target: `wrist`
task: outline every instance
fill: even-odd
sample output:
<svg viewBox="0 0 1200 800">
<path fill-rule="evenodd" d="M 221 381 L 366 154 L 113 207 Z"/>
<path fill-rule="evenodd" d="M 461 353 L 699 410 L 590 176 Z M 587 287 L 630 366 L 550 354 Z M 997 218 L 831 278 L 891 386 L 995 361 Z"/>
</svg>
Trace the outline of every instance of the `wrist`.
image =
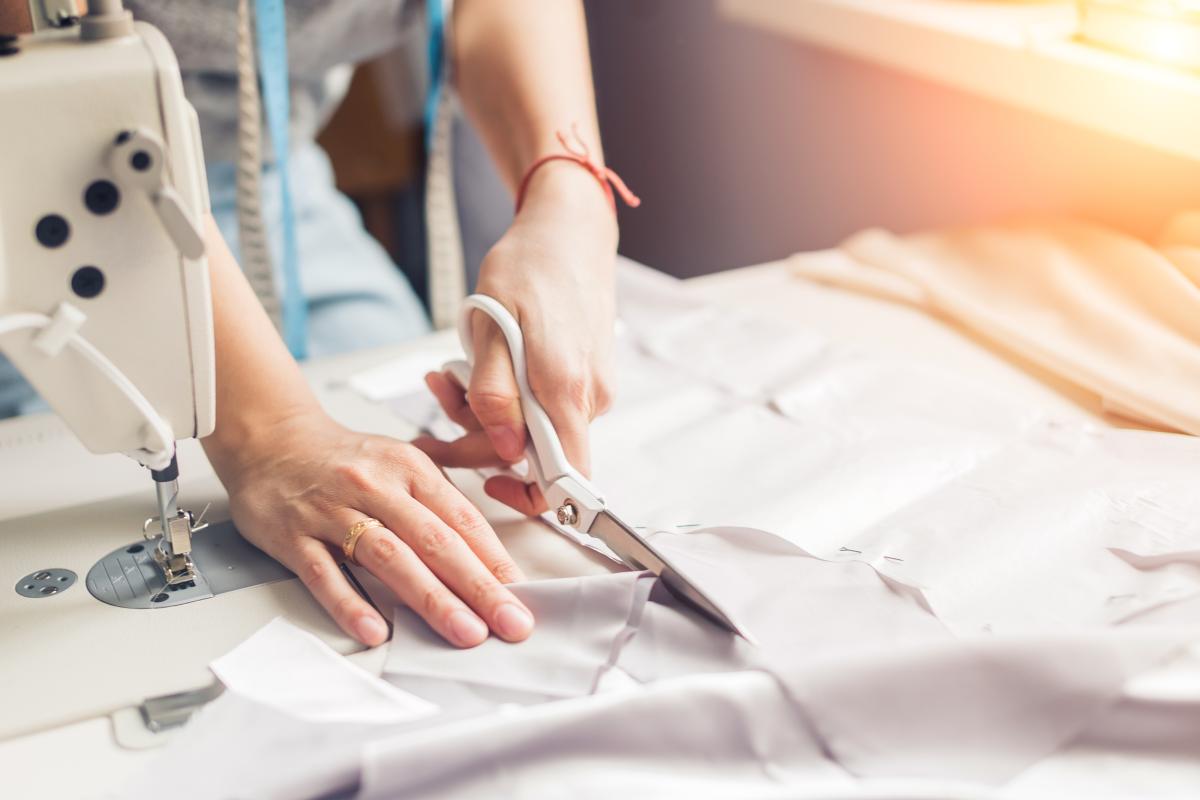
<svg viewBox="0 0 1200 800">
<path fill-rule="evenodd" d="M 548 162 L 539 167 L 530 177 L 516 220 L 518 224 L 527 220 L 554 220 L 556 224 L 585 229 L 602 238 L 615 251 L 619 235 L 619 228 L 615 209 L 601 181 L 580 164 L 563 160 Z"/>
<path fill-rule="evenodd" d="M 281 444 L 328 419 L 314 397 L 307 397 L 293 402 L 272 404 L 270 408 L 243 409 L 237 413 L 223 414 L 218 406 L 217 422 L 212 434 L 202 440 L 203 447 L 218 476 L 226 485 L 279 449 Z"/>
</svg>

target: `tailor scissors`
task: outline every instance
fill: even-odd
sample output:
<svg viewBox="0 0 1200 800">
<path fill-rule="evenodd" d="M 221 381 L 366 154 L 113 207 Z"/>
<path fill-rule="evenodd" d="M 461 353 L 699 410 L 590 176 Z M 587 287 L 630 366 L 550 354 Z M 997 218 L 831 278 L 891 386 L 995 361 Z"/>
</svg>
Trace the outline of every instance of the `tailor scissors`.
<svg viewBox="0 0 1200 800">
<path fill-rule="evenodd" d="M 556 430 L 547 413 L 530 388 L 527 375 L 523 336 L 517 321 L 501 303 L 489 296 L 476 294 L 466 298 L 457 329 L 468 360 L 448 362 L 444 367 L 464 387 L 468 387 L 473 361 L 472 317 L 475 310 L 484 313 L 497 324 L 507 342 L 520 395 L 520 403 L 529 433 L 526 455 L 530 477 L 537 484 L 561 524 L 600 539 L 631 569 L 650 571 L 659 577 L 671 592 L 714 622 L 753 643 L 753 637 L 733 620 L 710 596 L 681 573 L 670 560 L 634 529 L 610 511 L 598 489 L 569 463 Z"/>
</svg>

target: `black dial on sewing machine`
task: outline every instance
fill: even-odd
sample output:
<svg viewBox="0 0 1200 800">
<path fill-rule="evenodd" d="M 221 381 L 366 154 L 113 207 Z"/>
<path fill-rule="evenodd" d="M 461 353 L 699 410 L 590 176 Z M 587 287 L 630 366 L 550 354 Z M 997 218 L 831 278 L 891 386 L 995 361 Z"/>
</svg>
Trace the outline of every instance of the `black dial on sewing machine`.
<svg viewBox="0 0 1200 800">
<path fill-rule="evenodd" d="M 107 215 L 116 209 L 120 202 L 120 192 L 116 185 L 107 180 L 98 180 L 91 183 L 87 188 L 84 195 L 85 204 L 89 211 L 98 215 Z"/>
<path fill-rule="evenodd" d="M 66 242 L 70 235 L 70 226 L 66 219 L 57 214 L 49 214 L 42 217 L 38 222 L 35 229 L 36 239 L 44 246 L 50 248 L 57 248 Z"/>
<path fill-rule="evenodd" d="M 81 267 L 74 272 L 71 281 L 72 290 L 81 298 L 88 299 L 96 297 L 103 291 L 105 284 L 105 276 L 99 268 L 90 265 Z"/>
</svg>

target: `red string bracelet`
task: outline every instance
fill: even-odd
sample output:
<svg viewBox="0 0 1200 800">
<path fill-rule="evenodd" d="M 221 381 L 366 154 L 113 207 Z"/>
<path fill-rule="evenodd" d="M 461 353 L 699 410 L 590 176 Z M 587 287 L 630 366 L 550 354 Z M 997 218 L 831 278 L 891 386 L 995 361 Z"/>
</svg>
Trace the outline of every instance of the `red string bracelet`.
<svg viewBox="0 0 1200 800">
<path fill-rule="evenodd" d="M 571 131 L 576 144 L 574 147 L 562 130 L 557 131 L 556 136 L 566 152 L 547 155 L 536 160 L 525 172 L 516 194 L 516 211 L 520 210 L 529 184 L 535 172 L 544 165 L 552 161 L 568 161 L 584 167 L 600 182 L 615 212 L 616 202 L 613 190 L 614 187 L 625 204 L 632 208 L 638 207 L 641 201 L 612 169 L 598 163 L 592 159 L 589 149 L 579 133 L 576 124 L 572 124 Z"/>
</svg>

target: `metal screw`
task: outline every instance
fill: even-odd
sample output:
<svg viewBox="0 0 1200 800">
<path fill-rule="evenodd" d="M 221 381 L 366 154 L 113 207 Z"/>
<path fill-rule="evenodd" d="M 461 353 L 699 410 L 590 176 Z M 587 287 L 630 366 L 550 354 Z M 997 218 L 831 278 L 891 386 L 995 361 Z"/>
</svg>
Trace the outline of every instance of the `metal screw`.
<svg viewBox="0 0 1200 800">
<path fill-rule="evenodd" d="M 578 521 L 578 512 L 574 505 L 569 500 L 556 510 L 556 514 L 558 522 L 563 525 L 572 526 Z"/>
</svg>

